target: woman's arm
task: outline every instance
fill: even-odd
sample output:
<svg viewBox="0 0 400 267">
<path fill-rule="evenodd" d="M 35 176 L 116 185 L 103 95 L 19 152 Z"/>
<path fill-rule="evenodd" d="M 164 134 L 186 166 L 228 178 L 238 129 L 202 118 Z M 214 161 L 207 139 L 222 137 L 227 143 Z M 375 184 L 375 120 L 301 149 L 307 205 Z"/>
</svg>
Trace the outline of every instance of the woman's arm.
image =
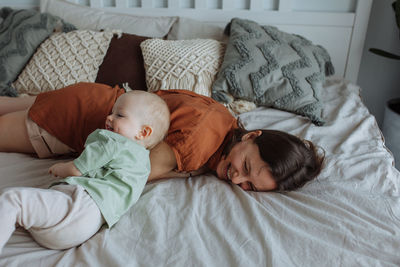
<svg viewBox="0 0 400 267">
<path fill-rule="evenodd" d="M 176 178 L 187 178 L 193 176 L 199 175 L 205 173 L 210 170 L 204 166 L 197 170 L 189 172 L 178 172 L 174 171 L 177 166 L 175 155 L 173 151 L 167 143 L 162 142 L 151 150 L 150 154 L 151 166 L 151 172 L 149 177 L 148 182 L 161 179 Z"/>
<path fill-rule="evenodd" d="M 148 181 L 167 178 L 176 177 L 170 174 L 176 168 L 177 164 L 174 152 L 168 144 L 162 141 L 155 147 L 150 151 L 151 171 Z"/>
</svg>

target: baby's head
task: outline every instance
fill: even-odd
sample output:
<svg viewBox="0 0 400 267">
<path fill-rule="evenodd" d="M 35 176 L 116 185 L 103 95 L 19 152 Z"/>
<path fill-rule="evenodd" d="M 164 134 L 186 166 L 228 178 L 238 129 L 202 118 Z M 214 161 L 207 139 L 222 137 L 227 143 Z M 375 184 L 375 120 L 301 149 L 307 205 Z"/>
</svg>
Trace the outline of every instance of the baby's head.
<svg viewBox="0 0 400 267">
<path fill-rule="evenodd" d="M 134 90 L 126 93 L 120 96 L 115 103 L 113 107 L 112 112 L 106 119 L 105 128 L 133 140 L 148 149 L 150 149 L 160 142 L 166 135 L 169 127 L 170 119 L 170 115 L 168 107 L 164 100 L 155 94 L 143 91 Z"/>
</svg>

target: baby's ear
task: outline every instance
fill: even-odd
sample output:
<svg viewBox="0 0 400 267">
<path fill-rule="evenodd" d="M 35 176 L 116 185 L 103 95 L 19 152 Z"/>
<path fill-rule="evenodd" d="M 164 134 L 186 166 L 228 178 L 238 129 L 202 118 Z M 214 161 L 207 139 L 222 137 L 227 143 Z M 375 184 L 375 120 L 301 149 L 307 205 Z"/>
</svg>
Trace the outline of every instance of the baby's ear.
<svg viewBox="0 0 400 267">
<path fill-rule="evenodd" d="M 152 131 L 153 133 L 152 127 L 147 125 L 143 125 L 141 130 L 136 137 L 137 140 L 142 140 L 149 137 L 150 135 L 151 137 Z"/>
</svg>

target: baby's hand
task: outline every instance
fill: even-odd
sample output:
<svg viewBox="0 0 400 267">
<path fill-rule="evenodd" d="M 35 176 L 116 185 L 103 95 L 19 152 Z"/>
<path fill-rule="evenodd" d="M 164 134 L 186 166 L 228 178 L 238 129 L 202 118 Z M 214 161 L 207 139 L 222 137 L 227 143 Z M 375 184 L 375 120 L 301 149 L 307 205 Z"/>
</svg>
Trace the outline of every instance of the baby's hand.
<svg viewBox="0 0 400 267">
<path fill-rule="evenodd" d="M 48 173 L 56 177 L 59 177 L 64 178 L 70 176 L 79 176 L 83 175 L 81 173 L 76 167 L 73 162 L 74 161 L 68 161 L 70 162 L 58 163 L 57 163 L 50 167 Z"/>
</svg>

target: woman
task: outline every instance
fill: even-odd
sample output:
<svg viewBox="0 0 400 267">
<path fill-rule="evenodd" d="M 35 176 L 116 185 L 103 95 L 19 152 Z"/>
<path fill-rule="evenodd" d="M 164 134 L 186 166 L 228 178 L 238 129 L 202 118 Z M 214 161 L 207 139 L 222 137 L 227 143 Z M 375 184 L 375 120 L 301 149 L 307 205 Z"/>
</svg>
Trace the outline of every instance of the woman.
<svg viewBox="0 0 400 267">
<path fill-rule="evenodd" d="M 310 141 L 303 141 L 294 136 L 280 131 L 264 130 L 247 131 L 238 126 L 236 119 L 219 103 L 207 97 L 183 90 L 175 90 L 163 91 L 156 92 L 168 103 L 171 114 L 171 125 L 165 140 L 151 150 L 151 173 L 148 181 L 173 177 L 187 177 L 201 173 L 211 169 L 219 178 L 237 185 L 245 190 L 266 191 L 278 191 L 295 190 L 319 175 L 324 157 L 319 155 L 315 146 Z M 84 142 L 88 134 L 97 128 L 104 128 L 104 118 L 110 111 L 113 103 L 124 90 L 94 83 L 79 83 L 62 89 L 41 94 L 36 97 L 18 98 L 2 97 L 0 101 L 0 124 L 0 151 L 28 153 L 36 153 L 40 157 L 47 157 L 57 154 L 82 151 Z"/>
</svg>

